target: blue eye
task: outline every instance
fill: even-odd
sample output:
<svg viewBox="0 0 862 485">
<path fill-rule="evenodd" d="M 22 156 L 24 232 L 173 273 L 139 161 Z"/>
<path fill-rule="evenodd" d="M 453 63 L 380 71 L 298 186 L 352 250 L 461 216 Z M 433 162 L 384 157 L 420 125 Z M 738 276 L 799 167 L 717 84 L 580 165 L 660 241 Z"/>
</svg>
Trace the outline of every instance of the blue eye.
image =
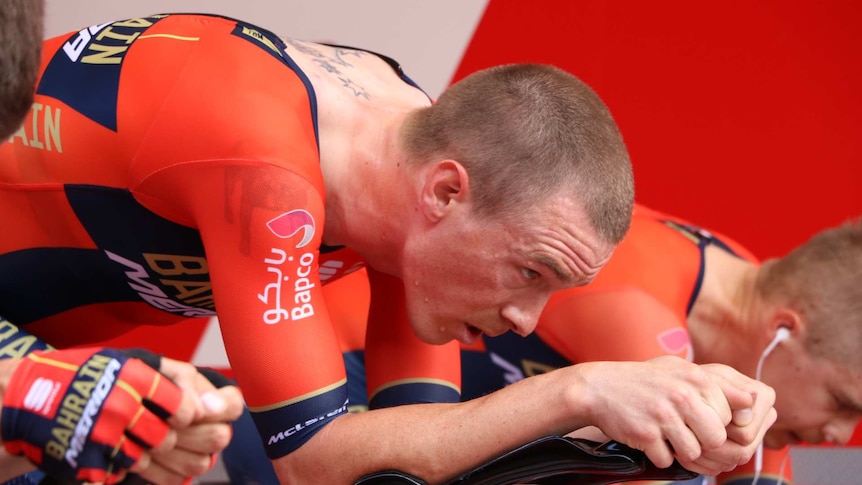
<svg viewBox="0 0 862 485">
<path fill-rule="evenodd" d="M 541 275 L 540 273 L 532 269 L 525 267 L 521 267 L 521 271 L 524 277 L 529 280 L 533 280 L 538 279 Z"/>
</svg>

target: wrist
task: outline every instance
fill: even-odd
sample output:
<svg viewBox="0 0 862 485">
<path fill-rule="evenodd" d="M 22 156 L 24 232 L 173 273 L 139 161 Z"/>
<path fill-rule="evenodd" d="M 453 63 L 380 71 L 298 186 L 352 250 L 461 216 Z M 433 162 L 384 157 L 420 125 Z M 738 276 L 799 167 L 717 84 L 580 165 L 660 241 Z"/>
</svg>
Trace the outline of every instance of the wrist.
<svg viewBox="0 0 862 485">
<path fill-rule="evenodd" d="M 593 375 L 596 371 L 597 363 L 584 363 L 564 368 L 567 374 L 565 378 L 565 385 L 559 386 L 563 391 L 563 397 L 564 407 L 567 411 L 568 415 L 574 417 L 573 429 L 577 429 L 594 424 L 599 411 L 600 403 L 595 394 L 597 387 L 592 384 Z"/>
<path fill-rule="evenodd" d="M 161 372 L 162 356 L 142 348 L 134 348 L 130 349 L 126 349 L 121 351 L 122 354 L 128 357 L 139 359 L 156 371 Z"/>
<path fill-rule="evenodd" d="M 0 401 L 2 401 L 2 397 L 5 396 L 9 382 L 17 367 L 21 359 L 0 359 Z"/>
</svg>

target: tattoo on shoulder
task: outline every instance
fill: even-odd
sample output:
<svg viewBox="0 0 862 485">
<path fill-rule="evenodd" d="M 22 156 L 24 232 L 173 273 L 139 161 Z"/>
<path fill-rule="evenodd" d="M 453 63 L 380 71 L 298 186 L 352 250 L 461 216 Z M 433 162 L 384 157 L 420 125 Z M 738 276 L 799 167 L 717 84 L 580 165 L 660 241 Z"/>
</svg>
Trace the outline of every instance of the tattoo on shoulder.
<svg viewBox="0 0 862 485">
<path fill-rule="evenodd" d="M 348 78 L 344 77 L 337 78 L 341 81 L 344 87 L 352 91 L 355 97 L 362 97 L 369 101 L 370 95 L 359 85 L 355 84 L 353 81 Z"/>
<path fill-rule="evenodd" d="M 363 51 L 341 48 L 334 48 L 334 56 L 329 55 L 309 44 L 295 39 L 284 39 L 287 44 L 303 54 L 310 57 L 313 62 L 326 72 L 335 76 L 341 83 L 344 87 L 352 92 L 354 96 L 370 99 L 368 92 L 360 85 L 351 80 L 349 73 L 349 69 L 355 67 L 347 61 L 346 58 L 352 56 L 359 58 L 367 54 Z"/>
</svg>

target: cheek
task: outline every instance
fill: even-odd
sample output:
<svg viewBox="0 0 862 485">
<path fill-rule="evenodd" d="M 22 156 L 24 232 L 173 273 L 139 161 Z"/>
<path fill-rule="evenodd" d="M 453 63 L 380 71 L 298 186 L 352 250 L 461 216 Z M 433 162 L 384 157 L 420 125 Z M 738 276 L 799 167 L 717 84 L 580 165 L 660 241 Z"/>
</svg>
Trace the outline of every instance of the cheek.
<svg viewBox="0 0 862 485">
<path fill-rule="evenodd" d="M 813 426 L 817 426 L 828 419 L 828 414 L 826 410 L 826 405 L 821 400 L 816 398 L 816 394 L 801 392 L 787 392 L 777 393 L 775 408 L 778 413 L 778 420 L 775 427 L 783 429 L 802 428 Z"/>
</svg>

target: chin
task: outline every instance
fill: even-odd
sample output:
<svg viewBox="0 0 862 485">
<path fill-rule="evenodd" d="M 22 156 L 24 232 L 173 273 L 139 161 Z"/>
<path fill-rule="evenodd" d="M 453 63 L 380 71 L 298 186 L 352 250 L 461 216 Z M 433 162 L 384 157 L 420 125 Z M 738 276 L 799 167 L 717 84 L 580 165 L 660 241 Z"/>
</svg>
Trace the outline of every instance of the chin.
<svg viewBox="0 0 862 485">
<path fill-rule="evenodd" d="M 434 333 L 431 335 L 427 335 L 416 333 L 417 337 L 424 343 L 432 345 L 443 345 L 449 343 L 454 339 L 452 337 L 442 333 Z"/>
<path fill-rule="evenodd" d="M 423 321 L 416 323 L 411 318 L 411 328 L 414 334 L 421 341 L 427 344 L 436 345 L 443 345 L 453 340 L 453 337 L 447 333 L 439 331 L 439 326 L 430 321 Z"/>
<path fill-rule="evenodd" d="M 422 336 L 418 336 L 421 341 L 427 344 L 434 345 L 443 345 L 448 343 L 454 340 L 452 337 L 442 334 L 438 334 L 430 338 L 423 338 Z"/>
<path fill-rule="evenodd" d="M 764 447 L 772 449 L 779 449 L 783 448 L 788 445 L 791 441 L 789 435 L 785 431 L 769 430 L 766 434 L 763 440 Z"/>
</svg>

